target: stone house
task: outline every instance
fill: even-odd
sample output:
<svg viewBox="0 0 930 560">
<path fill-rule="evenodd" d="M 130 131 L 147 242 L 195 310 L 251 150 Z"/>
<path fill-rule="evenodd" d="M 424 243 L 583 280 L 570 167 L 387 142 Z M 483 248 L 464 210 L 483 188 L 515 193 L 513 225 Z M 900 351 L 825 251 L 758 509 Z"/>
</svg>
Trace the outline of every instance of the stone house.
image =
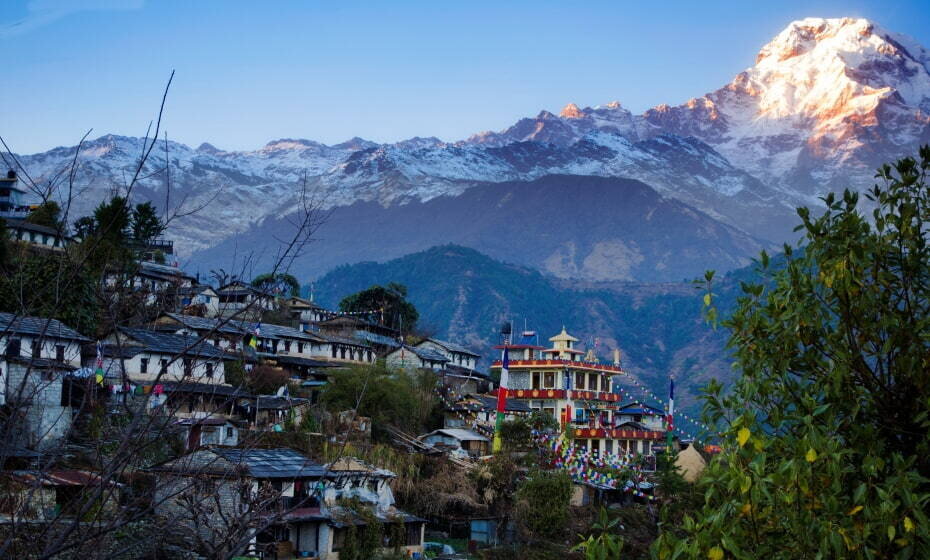
<svg viewBox="0 0 930 560">
<path fill-rule="evenodd" d="M 458 428 L 441 428 L 418 437 L 423 442 L 439 449 L 452 451 L 461 450 L 470 456 L 476 457 L 490 454 L 490 439 L 470 429 Z"/>
<path fill-rule="evenodd" d="M 83 470 L 55 469 L 35 470 L 26 469 L 0 472 L 0 479 L 4 480 L 4 491 L 0 499 L 0 518 L 20 520 L 51 520 L 61 518 L 74 518 L 95 494 L 99 494 L 94 510 L 100 512 L 105 516 L 113 514 L 117 511 L 121 484 L 105 480 L 95 473 Z"/>
</svg>

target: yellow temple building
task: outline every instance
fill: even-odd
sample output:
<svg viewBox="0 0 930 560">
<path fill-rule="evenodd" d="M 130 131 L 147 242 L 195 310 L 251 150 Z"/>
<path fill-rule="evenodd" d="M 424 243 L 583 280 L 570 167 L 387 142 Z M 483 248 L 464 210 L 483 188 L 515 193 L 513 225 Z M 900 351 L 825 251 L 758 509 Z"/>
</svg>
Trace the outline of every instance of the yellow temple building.
<svg viewBox="0 0 930 560">
<path fill-rule="evenodd" d="M 645 409 L 636 416 L 632 416 L 629 405 L 621 406 L 621 396 L 613 391 L 613 377 L 626 375 L 619 363 L 619 353 L 615 351 L 615 364 L 599 363 L 593 352 L 586 353 L 578 347 L 579 339 L 569 334 L 563 326 L 562 332 L 548 339 L 553 344 L 549 348 L 539 345 L 535 332 L 525 332 L 512 342 L 496 346 L 497 350 L 509 352 L 508 399 L 516 399 L 526 402 L 530 409 L 549 415 L 558 420 L 561 429 L 571 434 L 576 444 L 594 452 L 605 453 L 628 453 L 652 456 L 654 443 L 663 441 L 665 434 L 662 416 Z M 503 363 L 499 359 L 491 365 L 492 371 L 500 372 Z"/>
</svg>

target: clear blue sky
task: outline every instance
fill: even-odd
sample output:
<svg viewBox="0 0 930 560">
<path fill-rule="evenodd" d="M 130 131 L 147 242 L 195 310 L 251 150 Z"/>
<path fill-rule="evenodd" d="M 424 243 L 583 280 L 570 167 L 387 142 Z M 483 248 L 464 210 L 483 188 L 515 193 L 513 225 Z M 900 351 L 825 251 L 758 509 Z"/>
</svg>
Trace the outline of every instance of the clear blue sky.
<svg viewBox="0 0 930 560">
<path fill-rule="evenodd" d="M 930 46 L 930 1 L 913 1 L 645 2 L 485 2 L 479 1 L 285 2 L 94 0 L 0 0 L 0 41 L 5 79 L 0 87 L 0 134 L 21 154 L 74 144 L 89 127 L 94 137 L 107 133 L 141 135 L 155 112 L 165 82 L 172 68 L 177 72 L 168 103 L 166 126 L 170 138 L 195 146 L 206 140 L 223 149 L 254 149 L 275 138 L 292 137 L 336 143 L 356 135 L 384 143 L 418 135 L 457 140 L 478 131 L 504 128 L 520 117 L 558 108 L 571 101 L 583 106 L 618 100 L 635 112 L 663 102 L 677 104 L 721 86 L 752 62 L 759 48 L 795 18 L 865 16 Z"/>
</svg>

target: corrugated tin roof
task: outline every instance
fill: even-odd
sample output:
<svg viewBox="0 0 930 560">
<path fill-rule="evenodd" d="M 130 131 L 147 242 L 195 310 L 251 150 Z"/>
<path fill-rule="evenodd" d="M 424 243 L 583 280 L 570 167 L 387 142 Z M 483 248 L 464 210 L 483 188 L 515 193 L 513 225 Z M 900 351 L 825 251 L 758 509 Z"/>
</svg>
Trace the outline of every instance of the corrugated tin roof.
<svg viewBox="0 0 930 560">
<path fill-rule="evenodd" d="M 423 435 L 418 439 L 422 439 L 435 434 L 442 434 L 451 437 L 460 441 L 482 441 L 486 442 L 490 441 L 487 437 L 470 430 L 455 428 L 441 428 Z"/>
<path fill-rule="evenodd" d="M 256 478 L 299 478 L 322 477 L 326 472 L 326 468 L 290 448 L 261 449 L 216 448 L 211 451 L 231 463 L 244 467 L 250 475 Z"/>
</svg>

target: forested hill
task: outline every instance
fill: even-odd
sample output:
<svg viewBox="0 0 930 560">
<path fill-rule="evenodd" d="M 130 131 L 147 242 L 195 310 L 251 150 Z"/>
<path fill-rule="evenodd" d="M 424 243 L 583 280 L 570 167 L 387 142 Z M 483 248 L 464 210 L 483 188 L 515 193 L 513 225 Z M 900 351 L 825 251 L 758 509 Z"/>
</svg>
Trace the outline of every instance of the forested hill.
<svg viewBox="0 0 930 560">
<path fill-rule="evenodd" d="M 511 319 L 519 330 L 525 325 L 538 331 L 542 341 L 559 331 L 563 324 L 588 347 L 598 338 L 601 358 L 607 360 L 615 346 L 623 350 L 625 368 L 660 395 L 666 395 L 669 375 L 675 374 L 679 406 L 696 411 L 698 389 L 712 377 L 730 381 L 734 375 L 725 350 L 726 332 L 712 329 L 701 317 L 701 294 L 691 283 L 580 283 L 552 278 L 528 268 L 499 262 L 472 249 L 446 244 L 379 264 L 371 262 L 338 267 L 313 283 L 314 300 L 325 306 L 336 307 L 341 297 L 379 283 L 398 282 L 408 286 L 410 299 L 420 312 L 420 328 L 437 336 L 467 344 L 488 357 L 497 338 L 496 332 L 502 322 Z M 738 282 L 753 276 L 750 268 L 732 272 L 718 282 L 719 304 L 725 312 L 735 300 Z"/>
</svg>

